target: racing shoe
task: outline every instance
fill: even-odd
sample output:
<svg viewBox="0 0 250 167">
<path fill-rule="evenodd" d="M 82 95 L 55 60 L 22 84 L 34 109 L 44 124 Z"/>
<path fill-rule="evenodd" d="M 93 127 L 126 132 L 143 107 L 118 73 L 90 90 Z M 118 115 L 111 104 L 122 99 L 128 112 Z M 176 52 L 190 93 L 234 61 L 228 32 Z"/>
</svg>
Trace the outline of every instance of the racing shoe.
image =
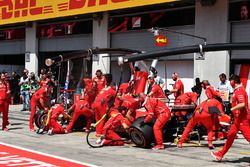
<svg viewBox="0 0 250 167">
<path fill-rule="evenodd" d="M 208 148 L 211 150 L 216 148 L 212 145 L 214 144 L 208 144 Z"/>
<path fill-rule="evenodd" d="M 110 142 L 109 140 L 103 139 L 100 144 L 102 146 L 108 145 Z"/>
<path fill-rule="evenodd" d="M 179 142 L 177 145 L 177 148 L 182 148 L 183 147 L 182 143 Z"/>
<path fill-rule="evenodd" d="M 34 128 L 30 128 L 30 132 L 35 132 L 35 129 Z"/>
<path fill-rule="evenodd" d="M 215 159 L 217 161 L 221 161 L 223 157 L 224 156 L 222 156 L 217 152 L 211 152 L 211 154 Z"/>
<path fill-rule="evenodd" d="M 157 145 L 152 148 L 154 150 L 163 150 L 164 149 L 164 145 Z"/>
<path fill-rule="evenodd" d="M 10 130 L 6 127 L 2 130 L 6 132 Z"/>
<path fill-rule="evenodd" d="M 53 129 L 51 129 L 48 131 L 48 135 L 53 135 Z"/>
<path fill-rule="evenodd" d="M 38 129 L 37 132 L 37 134 L 43 134 L 44 130 L 45 129 Z"/>
</svg>

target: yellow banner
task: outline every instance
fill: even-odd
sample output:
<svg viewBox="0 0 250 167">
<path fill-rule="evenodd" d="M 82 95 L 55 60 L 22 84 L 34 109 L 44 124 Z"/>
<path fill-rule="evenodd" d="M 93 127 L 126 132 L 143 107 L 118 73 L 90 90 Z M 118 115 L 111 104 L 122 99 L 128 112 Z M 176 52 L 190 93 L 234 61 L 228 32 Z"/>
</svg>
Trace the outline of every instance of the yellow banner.
<svg viewBox="0 0 250 167">
<path fill-rule="evenodd" d="M 0 0 L 0 25 L 15 23 L 22 22 L 39 20 L 60 17 L 69 16 L 82 14 L 98 12 L 102 12 L 112 10 L 127 8 L 163 3 L 176 1 L 178 0 Z"/>
</svg>

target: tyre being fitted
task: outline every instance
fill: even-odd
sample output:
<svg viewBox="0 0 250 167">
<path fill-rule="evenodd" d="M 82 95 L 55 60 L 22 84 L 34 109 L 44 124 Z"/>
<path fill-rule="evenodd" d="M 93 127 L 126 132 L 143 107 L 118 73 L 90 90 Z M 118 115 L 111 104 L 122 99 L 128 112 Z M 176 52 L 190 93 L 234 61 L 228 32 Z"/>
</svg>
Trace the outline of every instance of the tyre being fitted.
<svg viewBox="0 0 250 167">
<path fill-rule="evenodd" d="M 147 148 L 151 146 L 151 143 L 155 141 L 154 137 L 153 126 L 155 120 L 153 118 L 150 123 L 145 124 L 144 126 L 140 126 L 141 122 L 143 122 L 145 118 L 146 117 L 140 117 L 133 123 L 129 130 L 129 135 L 131 139 L 138 147 Z"/>
<path fill-rule="evenodd" d="M 36 115 L 34 119 L 34 121 L 36 125 L 39 129 L 43 127 L 45 127 L 45 126 L 47 119 L 47 113 L 43 112 L 38 112 L 40 113 L 36 113 Z"/>
</svg>

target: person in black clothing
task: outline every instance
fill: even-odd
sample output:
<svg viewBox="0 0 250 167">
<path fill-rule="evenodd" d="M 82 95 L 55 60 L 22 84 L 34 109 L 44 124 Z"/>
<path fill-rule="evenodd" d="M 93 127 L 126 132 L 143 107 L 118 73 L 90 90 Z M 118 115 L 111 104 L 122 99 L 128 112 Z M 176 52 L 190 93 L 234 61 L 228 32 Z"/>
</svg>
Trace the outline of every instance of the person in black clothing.
<svg viewBox="0 0 250 167">
<path fill-rule="evenodd" d="M 11 104 L 16 104 L 20 102 L 20 86 L 18 85 L 20 78 L 20 76 L 14 71 L 13 70 L 11 77 L 9 81 L 10 82 L 11 96 Z"/>
</svg>

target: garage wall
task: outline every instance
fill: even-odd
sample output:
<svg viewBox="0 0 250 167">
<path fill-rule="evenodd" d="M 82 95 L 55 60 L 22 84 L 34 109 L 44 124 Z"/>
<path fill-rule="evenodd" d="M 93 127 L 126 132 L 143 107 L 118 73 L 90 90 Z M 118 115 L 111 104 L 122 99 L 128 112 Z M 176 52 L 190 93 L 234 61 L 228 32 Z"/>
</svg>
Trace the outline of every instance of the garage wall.
<svg viewBox="0 0 250 167">
<path fill-rule="evenodd" d="M 82 35 L 73 35 L 60 37 L 48 38 L 44 38 L 39 40 L 39 52 L 49 52 L 64 51 L 68 51 L 81 50 L 89 48 L 92 48 L 92 34 L 86 34 Z"/>
<path fill-rule="evenodd" d="M 25 52 L 25 41 L 23 40 L 3 40 L 5 41 L 0 41 L 0 55 L 11 55 L 24 54 Z"/>
<path fill-rule="evenodd" d="M 169 41 L 169 44 L 165 47 L 159 47 L 155 46 L 155 38 L 152 32 L 150 32 L 146 30 L 143 30 L 139 31 L 134 31 L 122 32 L 112 33 L 111 36 L 111 47 L 114 48 L 125 48 L 142 50 L 147 52 L 161 50 L 167 49 L 175 47 L 181 47 L 190 45 L 194 45 L 194 38 L 190 37 L 184 35 L 176 34 L 169 32 L 164 33 L 167 37 Z M 190 34 L 194 34 L 194 25 L 186 25 L 188 26 L 184 26 L 170 27 L 169 28 L 177 31 L 186 33 Z M 165 60 L 172 59 L 172 60 L 176 59 L 187 59 L 192 60 L 193 58 L 193 54 L 186 54 L 188 55 L 183 55 L 173 56 L 168 58 L 164 58 Z"/>
<path fill-rule="evenodd" d="M 250 40 L 250 21 L 243 21 L 239 22 L 232 22 L 231 25 L 231 32 L 232 30 L 231 41 L 234 42 L 249 42 Z M 249 59 L 250 61 L 250 50 L 240 50 L 238 51 L 236 50 L 231 52 L 231 59 L 237 60 L 238 59 Z"/>
</svg>

